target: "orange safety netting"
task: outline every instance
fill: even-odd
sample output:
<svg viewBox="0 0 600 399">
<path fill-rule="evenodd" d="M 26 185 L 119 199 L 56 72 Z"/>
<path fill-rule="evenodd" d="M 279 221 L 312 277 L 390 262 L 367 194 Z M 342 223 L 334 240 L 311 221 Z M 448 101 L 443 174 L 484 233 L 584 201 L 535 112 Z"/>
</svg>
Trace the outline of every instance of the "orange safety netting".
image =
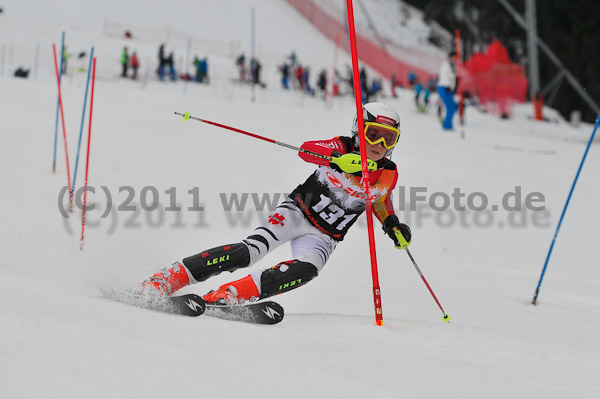
<svg viewBox="0 0 600 399">
<path fill-rule="evenodd" d="M 490 111 L 500 114 L 510 115 L 511 106 L 516 102 L 524 102 L 527 94 L 528 82 L 523 66 L 511 62 L 506 48 L 497 40 L 493 40 L 485 54 L 479 52 L 474 54 L 469 60 L 464 63 L 464 75 L 463 90 L 467 90 L 478 97 L 480 103 Z"/>
</svg>

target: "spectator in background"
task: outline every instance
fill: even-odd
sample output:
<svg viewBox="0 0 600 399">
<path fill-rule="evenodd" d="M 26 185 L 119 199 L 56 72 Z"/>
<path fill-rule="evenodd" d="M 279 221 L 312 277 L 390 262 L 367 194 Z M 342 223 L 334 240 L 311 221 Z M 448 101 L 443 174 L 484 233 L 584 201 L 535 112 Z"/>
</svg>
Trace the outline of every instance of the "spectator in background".
<svg viewBox="0 0 600 399">
<path fill-rule="evenodd" d="M 85 65 L 86 67 L 85 59 L 87 55 L 88 54 L 84 51 L 80 51 L 77 57 L 78 59 L 78 66 L 76 69 L 76 71 L 82 73 L 86 71 Z"/>
<path fill-rule="evenodd" d="M 338 70 L 336 69 L 334 72 L 334 76 L 332 84 L 332 96 L 336 96 L 340 95 L 340 88 L 341 78 Z"/>
<path fill-rule="evenodd" d="M 262 66 L 259 61 L 255 58 L 252 58 L 250 63 L 252 78 L 252 83 L 261 85 L 260 76 Z"/>
<path fill-rule="evenodd" d="M 443 62 L 440 68 L 438 86 L 437 91 L 445 106 L 446 112 L 442 125 L 443 129 L 448 131 L 453 130 L 453 125 L 452 123 L 454 114 L 457 109 L 457 105 L 454 99 L 454 95 L 456 88 L 456 51 L 451 51 L 448 56 L 448 59 Z"/>
<path fill-rule="evenodd" d="M 203 75 L 203 81 L 207 84 L 209 83 L 208 66 L 208 59 L 206 56 L 202 61 L 201 59 L 200 68 Z"/>
<path fill-rule="evenodd" d="M 198 59 L 198 57 L 194 57 L 194 64 L 196 68 L 196 72 L 195 81 L 199 83 L 208 83 L 208 64 L 207 57 L 206 57 L 202 59 Z"/>
<path fill-rule="evenodd" d="M 348 65 L 346 65 L 346 77 L 344 80 L 347 85 L 348 88 L 347 93 L 354 93 L 354 79 L 353 75 L 352 66 Z"/>
<path fill-rule="evenodd" d="M 429 77 L 427 83 L 427 88 L 428 88 L 430 92 L 435 92 L 437 89 L 437 77 Z"/>
<path fill-rule="evenodd" d="M 415 85 L 415 101 L 418 112 L 427 112 L 429 105 L 430 89 L 430 85 L 426 86 L 419 82 Z"/>
<path fill-rule="evenodd" d="M 301 88 L 299 89 L 304 90 L 305 86 L 304 80 L 304 76 L 303 69 L 301 65 L 298 65 L 296 68 L 295 72 L 295 76 L 298 88 Z"/>
<path fill-rule="evenodd" d="M 285 90 L 289 90 L 289 83 L 290 69 L 289 64 L 285 63 L 279 67 L 280 71 L 282 75 L 282 86 Z"/>
<path fill-rule="evenodd" d="M 418 83 L 416 74 L 414 71 L 410 71 L 408 75 L 408 79 L 409 87 L 412 89 L 414 89 L 415 85 Z"/>
<path fill-rule="evenodd" d="M 327 73 L 325 69 L 322 69 L 318 76 L 317 83 L 317 85 L 322 94 L 323 98 L 326 98 L 327 90 Z"/>
<path fill-rule="evenodd" d="M 176 75 L 174 67 L 174 54 L 175 53 L 171 52 L 168 57 L 164 59 L 164 62 L 162 68 L 161 66 L 160 75 L 160 80 L 164 80 L 165 71 L 168 67 L 169 71 L 169 75 L 171 79 L 171 80 L 175 81 L 176 79 Z"/>
<path fill-rule="evenodd" d="M 121 56 L 122 72 L 121 77 L 127 77 L 128 68 L 129 64 L 129 56 L 127 47 L 124 47 Z"/>
<path fill-rule="evenodd" d="M 391 78 L 391 92 L 393 97 L 396 98 L 397 96 L 396 90 L 395 90 L 398 85 L 399 87 L 399 82 L 398 82 L 396 73 L 392 73 Z"/>
<path fill-rule="evenodd" d="M 373 79 L 373 80 L 369 89 L 367 98 L 371 99 L 375 98 L 379 95 L 382 90 L 382 84 L 381 79 Z"/>
<path fill-rule="evenodd" d="M 314 91 L 310 85 L 310 69 L 307 65 L 307 67 L 303 68 L 303 76 L 302 81 L 303 79 L 305 89 L 305 93 L 310 95 L 314 95 Z"/>
<path fill-rule="evenodd" d="M 243 53 L 242 52 L 236 60 L 236 64 L 238 67 L 239 74 L 239 78 L 240 82 L 246 82 L 246 73 L 245 58 L 245 54 Z"/>
<path fill-rule="evenodd" d="M 365 104 L 369 102 L 369 91 L 367 73 L 365 67 L 362 67 L 359 72 L 359 76 L 361 87 L 362 96 L 362 100 L 363 104 Z"/>
<path fill-rule="evenodd" d="M 67 48 L 68 47 L 64 46 L 62 56 L 62 67 L 61 74 L 66 74 L 67 70 L 67 61 L 69 57 L 67 52 Z"/>
<path fill-rule="evenodd" d="M 165 45 L 164 43 L 159 46 L 158 58 L 159 64 L 158 62 L 157 74 L 161 79 L 162 80 L 162 77 L 161 77 L 164 73 L 165 59 Z"/>
<path fill-rule="evenodd" d="M 134 51 L 131 58 L 131 66 L 133 70 L 133 72 L 132 79 L 135 80 L 137 79 L 137 73 L 139 66 L 139 60 L 137 56 L 137 53 Z"/>
</svg>

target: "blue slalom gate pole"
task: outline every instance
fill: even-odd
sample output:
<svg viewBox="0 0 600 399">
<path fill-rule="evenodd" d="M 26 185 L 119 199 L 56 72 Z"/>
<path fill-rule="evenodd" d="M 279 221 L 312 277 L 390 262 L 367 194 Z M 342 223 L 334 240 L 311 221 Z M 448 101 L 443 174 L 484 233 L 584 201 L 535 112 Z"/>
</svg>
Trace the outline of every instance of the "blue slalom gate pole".
<svg viewBox="0 0 600 399">
<path fill-rule="evenodd" d="M 562 223 L 577 182 L 591 145 L 594 139 L 600 120 L 600 113 L 599 113 L 591 136 L 589 140 L 578 170 L 575 177 L 565 205 L 558 223 L 557 229 L 556 230 L 547 255 L 540 278 L 533 298 L 532 304 L 535 305 L 537 304 L 537 299 L 544 276 L 547 268 L 552 251 Z"/>
<path fill-rule="evenodd" d="M 55 127 L 54 143 L 53 160 L 53 164 L 52 173 L 54 174 L 56 171 L 56 160 L 57 144 L 58 124 L 59 112 L 60 100 L 57 98 L 56 118 Z M 63 60 L 65 32 L 63 30 L 62 34 L 61 47 L 61 58 L 59 74 L 59 85 L 61 82 L 62 78 Z"/>
<path fill-rule="evenodd" d="M 84 125 L 84 120 L 86 109 L 90 76 L 94 51 L 94 47 L 91 47 L 90 59 L 88 69 L 87 79 L 84 100 L 82 116 L 81 121 L 80 131 L 75 166 L 71 192 L 74 192 L 75 188 L 75 182 L 77 174 L 79 156 L 82 137 L 82 133 Z"/>
</svg>

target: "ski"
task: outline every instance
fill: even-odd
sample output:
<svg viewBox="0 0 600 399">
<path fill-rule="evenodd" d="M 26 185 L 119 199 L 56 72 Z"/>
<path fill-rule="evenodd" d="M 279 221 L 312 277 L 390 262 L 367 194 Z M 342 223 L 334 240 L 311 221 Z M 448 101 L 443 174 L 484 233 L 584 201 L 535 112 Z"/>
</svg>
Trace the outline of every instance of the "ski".
<svg viewBox="0 0 600 399">
<path fill-rule="evenodd" d="M 176 296 L 152 298 L 142 295 L 138 292 L 108 290 L 103 292 L 103 296 L 108 299 L 127 304 L 151 310 L 194 317 L 204 314 L 208 316 L 226 320 L 246 322 L 247 323 L 271 325 L 281 322 L 284 316 L 284 310 L 280 305 L 272 301 L 256 302 L 240 305 L 225 306 L 221 305 L 213 305 L 207 304 L 199 295 L 193 294 L 187 294 Z"/>
<path fill-rule="evenodd" d="M 239 305 L 226 306 L 218 305 L 206 305 L 205 315 L 212 317 L 228 320 L 259 324 L 272 325 L 281 322 L 284 316 L 284 310 L 282 306 L 275 302 L 271 301 L 265 301 Z"/>
</svg>

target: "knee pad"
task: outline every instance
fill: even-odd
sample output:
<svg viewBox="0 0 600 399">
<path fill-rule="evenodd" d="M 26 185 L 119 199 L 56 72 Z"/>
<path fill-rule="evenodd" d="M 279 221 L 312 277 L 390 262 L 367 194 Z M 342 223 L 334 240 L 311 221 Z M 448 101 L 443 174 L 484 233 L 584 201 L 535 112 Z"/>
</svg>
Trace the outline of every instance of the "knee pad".
<svg viewBox="0 0 600 399">
<path fill-rule="evenodd" d="M 183 263 L 197 281 L 204 281 L 210 277 L 225 271 L 233 272 L 239 268 L 247 267 L 250 262 L 250 254 L 247 246 L 242 243 L 237 243 L 228 245 L 216 247 L 190 257 L 183 259 Z"/>
<path fill-rule="evenodd" d="M 261 292 L 260 299 L 266 298 L 271 296 L 280 294 L 301 286 L 307 283 L 318 275 L 318 270 L 313 264 L 296 260 L 284 262 L 264 271 L 261 275 Z"/>
</svg>

